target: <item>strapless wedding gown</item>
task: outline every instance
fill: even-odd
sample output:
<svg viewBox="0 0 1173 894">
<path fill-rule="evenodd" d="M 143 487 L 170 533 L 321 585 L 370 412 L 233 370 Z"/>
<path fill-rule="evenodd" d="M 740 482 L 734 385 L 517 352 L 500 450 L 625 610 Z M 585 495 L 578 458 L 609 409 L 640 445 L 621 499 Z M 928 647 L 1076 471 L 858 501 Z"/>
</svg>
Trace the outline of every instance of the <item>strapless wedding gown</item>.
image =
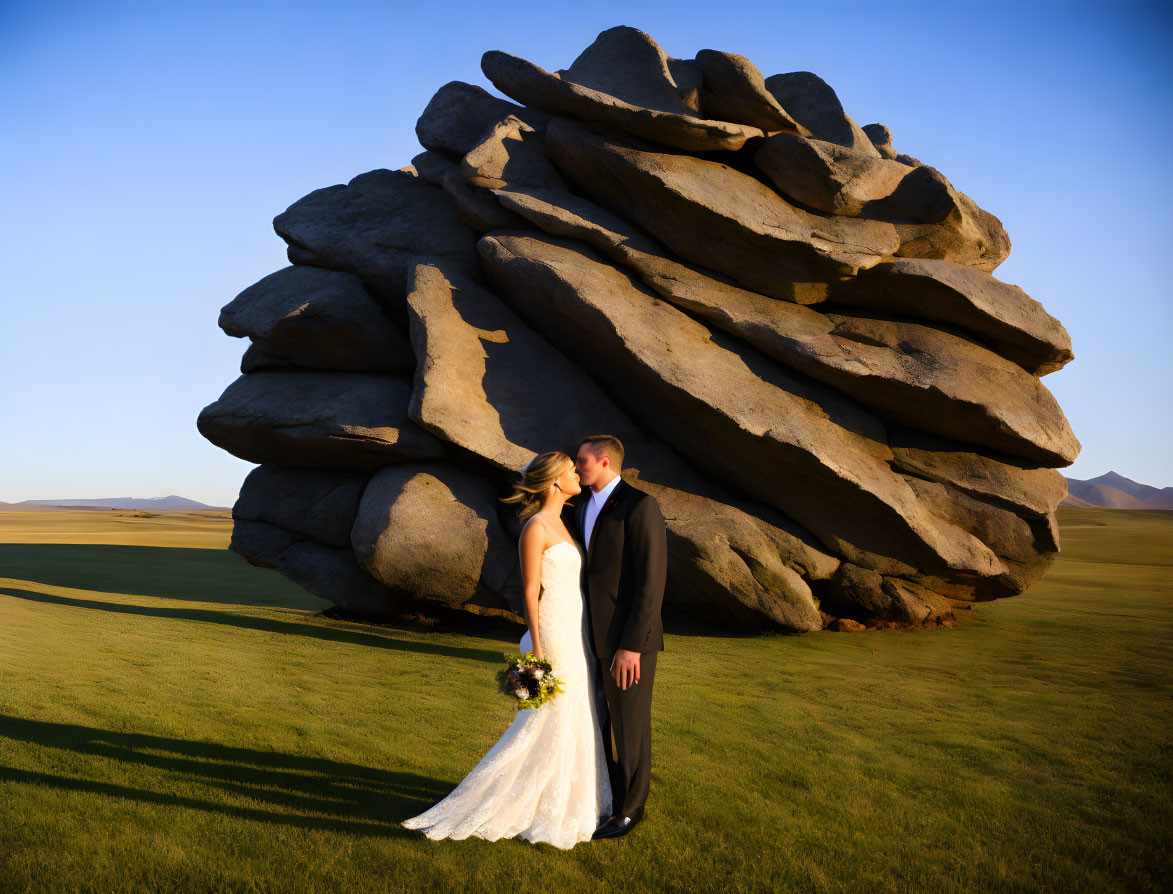
<svg viewBox="0 0 1173 894">
<path fill-rule="evenodd" d="M 455 790 L 424 813 L 402 822 L 407 828 L 421 830 L 430 839 L 478 837 L 489 840 L 518 837 L 567 849 L 591 837 L 599 823 L 610 816 L 612 797 L 601 733 L 596 712 L 595 685 L 590 669 L 589 634 L 580 582 L 582 555 L 578 545 L 565 540 L 544 550 L 540 561 L 541 589 L 538 626 L 544 655 L 563 684 L 562 692 L 538 708 L 521 710 L 499 740 Z M 519 644 L 522 654 L 533 647 L 528 630 Z"/>
</svg>

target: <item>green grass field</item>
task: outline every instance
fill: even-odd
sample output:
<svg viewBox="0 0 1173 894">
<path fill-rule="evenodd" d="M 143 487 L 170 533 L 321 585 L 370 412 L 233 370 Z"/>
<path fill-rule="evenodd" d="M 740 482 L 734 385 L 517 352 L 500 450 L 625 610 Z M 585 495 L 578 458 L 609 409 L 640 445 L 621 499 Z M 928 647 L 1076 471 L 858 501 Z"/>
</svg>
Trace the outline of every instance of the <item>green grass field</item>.
<svg viewBox="0 0 1173 894">
<path fill-rule="evenodd" d="M 1168 891 L 1171 816 L 1170 733 L 1173 728 L 1173 513 L 1061 509 L 1063 553 L 1045 581 L 1021 596 L 960 612 L 955 629 L 739 637 L 670 634 L 658 669 L 653 710 L 653 784 L 645 822 L 625 839 L 583 844 L 568 852 L 520 841 L 428 842 L 396 824 L 448 793 L 505 730 L 513 711 L 494 690 L 493 673 L 523 631 L 514 627 L 432 629 L 353 624 L 320 616 L 327 604 L 224 549 L 229 523 L 223 518 L 189 523 L 192 548 L 180 548 L 184 526 L 166 518 L 121 519 L 115 536 L 91 517 L 84 540 L 65 519 L 56 533 L 48 514 L 1 523 L 0 544 L 0 891 L 638 891 L 642 890 L 921 891 Z"/>
</svg>

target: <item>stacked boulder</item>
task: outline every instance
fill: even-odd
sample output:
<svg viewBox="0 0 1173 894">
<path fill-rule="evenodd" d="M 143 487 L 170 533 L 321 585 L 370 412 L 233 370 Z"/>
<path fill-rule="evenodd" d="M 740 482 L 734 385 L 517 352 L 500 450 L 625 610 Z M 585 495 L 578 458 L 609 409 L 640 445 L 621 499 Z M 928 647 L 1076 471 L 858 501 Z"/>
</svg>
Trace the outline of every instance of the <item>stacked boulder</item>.
<svg viewBox="0 0 1173 894">
<path fill-rule="evenodd" d="M 516 512 L 498 502 L 519 468 L 540 451 L 575 448 L 581 436 L 605 432 L 620 436 L 628 450 L 624 477 L 657 497 L 668 525 L 670 566 L 666 608 L 727 628 L 805 630 L 948 625 L 956 608 L 1022 592 L 1045 573 L 1059 549 L 1054 513 L 1080 445 L 1041 377 L 1073 359 L 1068 333 L 1037 301 L 991 275 L 1011 247 L 1002 226 L 935 169 L 895 150 L 884 125 L 857 126 L 825 82 L 807 71 L 766 77 L 744 56 L 711 50 L 675 60 L 638 29 L 608 29 L 566 69 L 552 73 L 504 52 L 486 52 L 481 69 L 510 102 L 461 81 L 440 88 L 415 126 L 424 151 L 402 170 L 376 170 L 305 196 L 273 221 L 293 264 L 241 292 L 220 314 L 223 331 L 250 340 L 237 381 L 199 415 L 199 431 L 215 444 L 255 464 L 234 509 L 233 549 L 361 617 L 397 616 L 422 598 L 485 614 L 520 611 Z"/>
</svg>

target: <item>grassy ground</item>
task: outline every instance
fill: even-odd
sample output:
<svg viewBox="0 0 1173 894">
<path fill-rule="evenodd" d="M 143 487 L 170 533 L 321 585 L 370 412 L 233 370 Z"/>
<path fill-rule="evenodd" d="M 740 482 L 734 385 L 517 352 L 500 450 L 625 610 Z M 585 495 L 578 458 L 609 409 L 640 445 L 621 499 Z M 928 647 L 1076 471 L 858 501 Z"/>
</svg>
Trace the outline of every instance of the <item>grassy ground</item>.
<svg viewBox="0 0 1173 894">
<path fill-rule="evenodd" d="M 568 852 L 518 841 L 428 842 L 396 825 L 450 791 L 507 727 L 512 709 L 493 692 L 492 673 L 522 632 L 509 626 L 441 631 L 345 623 L 316 614 L 327 605 L 223 549 L 175 549 L 175 524 L 135 518 L 124 539 L 140 545 L 162 536 L 170 546 L 0 543 L 0 889 L 280 891 L 572 890 L 1005 891 L 1169 890 L 1173 643 L 1173 513 L 1062 509 L 1063 553 L 1047 579 L 1026 594 L 961 613 L 955 629 L 756 637 L 669 635 L 655 681 L 653 787 L 645 823 L 624 839 L 583 844 Z M 50 542 L 45 513 L 27 519 Z"/>
</svg>

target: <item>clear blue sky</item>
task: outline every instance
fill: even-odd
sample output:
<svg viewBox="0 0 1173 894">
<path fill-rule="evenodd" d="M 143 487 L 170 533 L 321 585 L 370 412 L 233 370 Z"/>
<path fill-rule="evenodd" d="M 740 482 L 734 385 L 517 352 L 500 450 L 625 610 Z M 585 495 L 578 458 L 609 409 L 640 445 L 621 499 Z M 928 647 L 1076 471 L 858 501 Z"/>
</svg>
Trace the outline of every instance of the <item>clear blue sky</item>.
<svg viewBox="0 0 1173 894">
<path fill-rule="evenodd" d="M 1088 479 L 1111 469 L 1156 487 L 1173 485 L 1170 354 L 1173 344 L 1167 265 L 1172 243 L 1170 20 L 1164 4 L 1127 2 L 779 2 L 533 3 L 221 2 L 0 2 L 0 298 L 3 302 L 0 395 L 0 500 L 179 495 L 230 506 L 250 467 L 200 438 L 194 419 L 235 377 L 245 342 L 225 336 L 215 325 L 219 309 L 241 290 L 287 262 L 270 220 L 304 194 L 374 168 L 401 168 L 419 151 L 413 125 L 435 89 L 455 78 L 490 87 L 478 68 L 483 51 L 501 48 L 552 70 L 566 66 L 601 30 L 620 23 L 646 30 L 674 57 L 711 47 L 746 54 L 766 73 L 811 69 L 830 83 L 858 123 L 887 123 L 898 149 L 930 163 L 1004 222 L 1015 248 L 996 275 L 1024 288 L 1067 326 L 1077 360 L 1044 380 L 1063 406 L 1084 450 L 1065 475 Z"/>
</svg>

